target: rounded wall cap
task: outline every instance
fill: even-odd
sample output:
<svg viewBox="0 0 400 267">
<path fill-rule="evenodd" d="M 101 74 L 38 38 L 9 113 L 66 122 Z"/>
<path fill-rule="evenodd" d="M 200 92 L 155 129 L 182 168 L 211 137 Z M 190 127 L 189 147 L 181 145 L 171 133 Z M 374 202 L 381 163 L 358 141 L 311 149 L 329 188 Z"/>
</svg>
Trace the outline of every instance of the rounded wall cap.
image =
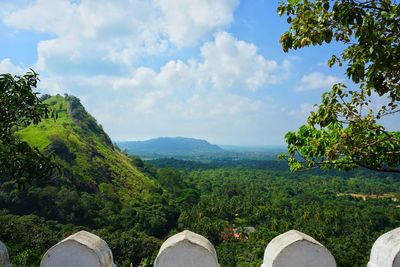
<svg viewBox="0 0 400 267">
<path fill-rule="evenodd" d="M 185 230 L 167 239 L 162 245 L 157 256 L 154 267 L 158 267 L 173 266 L 178 267 L 183 266 L 187 267 L 202 266 L 212 267 L 216 266 L 219 267 L 217 256 L 215 249 L 211 242 L 204 237 L 200 235 L 187 230 Z"/>
<path fill-rule="evenodd" d="M 375 241 L 371 250 L 370 259 L 369 264 L 368 262 L 368 267 L 400 267 L 400 227 L 386 233 L 382 235 Z"/>
<path fill-rule="evenodd" d="M 334 258 L 330 252 L 320 243 L 311 237 L 303 233 L 296 230 L 290 230 L 274 238 L 266 247 L 262 267 L 284 267 L 288 266 L 305 267 L 336 267 L 336 263 Z"/>
<path fill-rule="evenodd" d="M 112 252 L 106 242 L 96 235 L 86 231 L 81 231 L 72 235 L 61 241 L 49 249 L 44 255 L 40 264 L 41 267 L 46 267 L 55 266 L 64 267 L 75 265 L 92 267 L 114 267 Z"/>
<path fill-rule="evenodd" d="M 3 267 L 11 267 L 11 265 L 9 259 L 8 251 L 5 245 L 5 244 L 0 241 L 0 266 Z"/>
</svg>

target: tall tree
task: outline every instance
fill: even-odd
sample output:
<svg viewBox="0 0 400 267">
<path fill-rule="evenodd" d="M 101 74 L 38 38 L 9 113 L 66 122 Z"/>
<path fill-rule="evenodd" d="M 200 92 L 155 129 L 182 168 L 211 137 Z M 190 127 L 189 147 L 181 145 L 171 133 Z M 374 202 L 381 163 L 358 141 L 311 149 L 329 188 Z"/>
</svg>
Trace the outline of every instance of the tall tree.
<svg viewBox="0 0 400 267">
<path fill-rule="evenodd" d="M 299 49 L 307 46 L 335 42 L 343 43 L 345 47 L 340 55 L 333 55 L 328 62 L 329 67 L 336 65 L 346 68 L 345 73 L 356 85 L 357 89 L 351 89 L 342 83 L 335 84 L 330 90 L 322 95 L 322 101 L 310 115 L 307 124 L 300 127 L 297 132 L 288 132 L 285 137 L 288 147 L 289 155 L 288 160 L 292 170 L 317 167 L 342 169 L 346 170 L 361 167 L 383 172 L 400 172 L 400 130 L 388 131 L 382 124 L 382 118 L 393 116 L 399 120 L 400 107 L 400 6 L 393 0 L 339 0 L 335 1 L 325 0 L 289 0 L 278 7 L 279 16 L 286 15 L 291 28 L 281 36 L 280 41 L 285 52 L 291 49 Z"/>
<path fill-rule="evenodd" d="M 39 79 L 36 73 L 32 71 L 22 76 L 13 76 L 10 74 L 1 74 L 0 77 L 0 170 L 0 183 L 13 180 L 21 187 L 35 179 L 39 179 L 48 175 L 54 167 L 49 156 L 45 156 L 36 149 L 30 147 L 28 143 L 20 139 L 16 133 L 19 129 L 26 127 L 32 124 L 38 124 L 43 118 L 56 117 L 55 113 L 49 109 L 48 105 L 44 104 L 38 97 L 38 93 L 32 91 L 36 87 Z"/>
</svg>

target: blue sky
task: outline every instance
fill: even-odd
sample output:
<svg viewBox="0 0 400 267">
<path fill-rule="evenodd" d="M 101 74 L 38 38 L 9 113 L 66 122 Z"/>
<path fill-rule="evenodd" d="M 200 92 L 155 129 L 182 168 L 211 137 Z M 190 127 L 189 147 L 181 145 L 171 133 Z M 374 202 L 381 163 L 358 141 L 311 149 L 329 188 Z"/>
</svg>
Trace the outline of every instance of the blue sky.
<svg viewBox="0 0 400 267">
<path fill-rule="evenodd" d="M 262 0 L 124 0 L 117 1 L 100 0 L 1 0 L 0 5 L 0 73 L 8 72 L 20 74 L 32 67 L 40 74 L 41 81 L 38 89 L 41 93 L 60 94 L 68 93 L 79 97 L 87 109 L 103 126 L 113 140 L 143 140 L 160 136 L 183 136 L 207 139 L 213 143 L 229 145 L 283 145 L 285 132 L 296 129 L 306 122 L 307 114 L 319 100 L 323 91 L 328 90 L 333 83 L 346 80 L 341 69 L 329 69 L 326 63 L 332 54 L 340 51 L 341 47 L 335 44 L 284 53 L 279 43 L 280 36 L 288 27 L 285 18 L 280 18 L 276 12 L 278 1 Z"/>
</svg>

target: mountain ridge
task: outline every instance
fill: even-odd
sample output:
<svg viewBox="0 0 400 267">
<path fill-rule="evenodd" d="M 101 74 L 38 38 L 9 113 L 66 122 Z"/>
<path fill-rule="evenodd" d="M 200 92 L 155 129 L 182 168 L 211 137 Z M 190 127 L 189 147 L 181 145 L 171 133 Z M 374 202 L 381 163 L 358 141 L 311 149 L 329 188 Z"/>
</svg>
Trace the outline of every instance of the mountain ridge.
<svg viewBox="0 0 400 267">
<path fill-rule="evenodd" d="M 217 145 L 212 144 L 205 140 L 201 139 L 192 138 L 186 137 L 159 137 L 143 141 L 119 141 L 115 143 L 121 148 L 128 151 L 128 153 L 140 155 L 155 154 L 179 154 L 202 153 L 218 153 L 226 151 Z"/>
</svg>

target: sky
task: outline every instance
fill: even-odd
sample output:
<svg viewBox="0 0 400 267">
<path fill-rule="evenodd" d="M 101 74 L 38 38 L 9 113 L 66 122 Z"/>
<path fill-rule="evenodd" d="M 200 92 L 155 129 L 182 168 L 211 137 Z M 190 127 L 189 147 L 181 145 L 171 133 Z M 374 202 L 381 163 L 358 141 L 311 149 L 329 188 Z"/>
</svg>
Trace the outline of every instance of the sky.
<svg viewBox="0 0 400 267">
<path fill-rule="evenodd" d="M 143 140 L 163 136 L 181 136 L 205 139 L 215 144 L 251 146 L 284 144 L 284 136 L 287 131 L 293 131 L 306 122 L 307 115 L 320 100 L 321 94 L 337 82 L 347 82 L 342 68 L 328 68 L 327 61 L 332 54 L 338 53 L 344 48 L 337 44 L 314 47 L 284 53 L 279 43 L 280 35 L 289 28 L 285 18 L 278 16 L 276 11 L 279 1 L 270 0 L 45 0 L 0 0 L 0 73 L 22 74 L 31 68 L 38 72 L 41 80 L 38 87 L 39 93 L 73 95 L 80 98 L 85 107 L 97 120 L 114 141 Z"/>
</svg>

